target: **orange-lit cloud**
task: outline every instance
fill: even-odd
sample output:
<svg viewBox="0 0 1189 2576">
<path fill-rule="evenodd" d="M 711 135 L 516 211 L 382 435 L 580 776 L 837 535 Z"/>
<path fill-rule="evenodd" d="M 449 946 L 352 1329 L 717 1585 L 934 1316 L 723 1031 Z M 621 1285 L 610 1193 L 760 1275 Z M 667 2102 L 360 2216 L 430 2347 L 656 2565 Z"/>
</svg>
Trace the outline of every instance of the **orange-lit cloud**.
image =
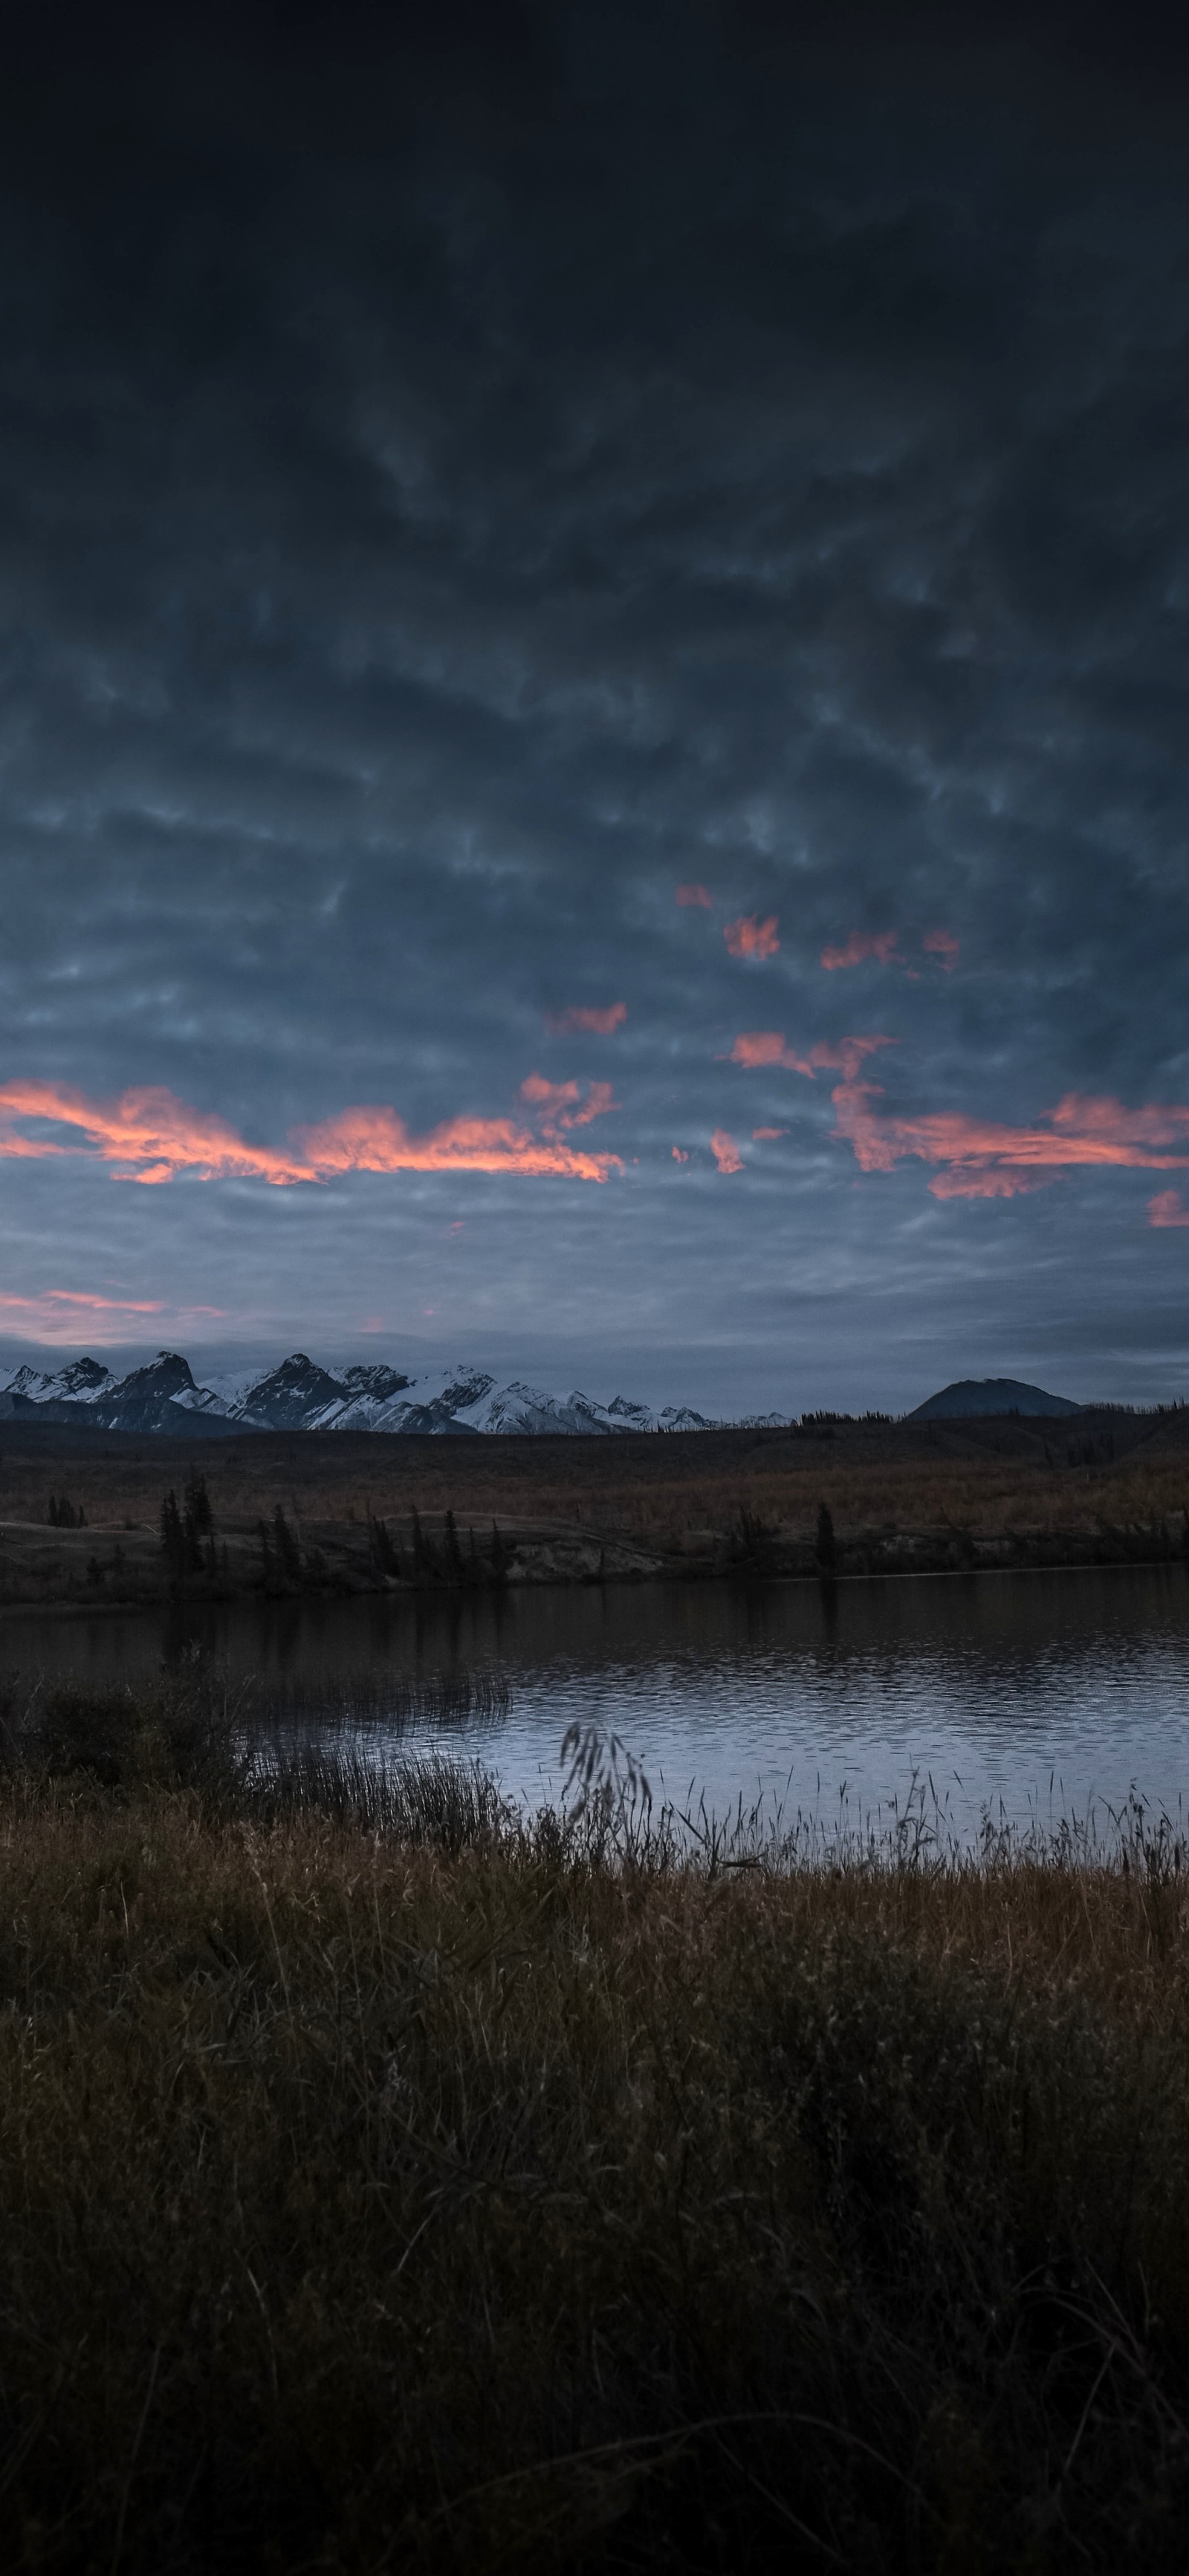
<svg viewBox="0 0 1189 2576">
<path fill-rule="evenodd" d="M 921 943 L 923 951 L 937 957 L 945 972 L 953 971 L 960 955 L 960 941 L 950 930 L 939 928 L 926 933 Z"/>
<path fill-rule="evenodd" d="M 605 1007 L 572 1006 L 559 1013 L 546 1015 L 546 1023 L 552 1034 L 559 1034 L 574 1031 L 610 1036 L 625 1022 L 628 1015 L 627 1004 L 621 1001 Z"/>
<path fill-rule="evenodd" d="M 708 889 L 702 884 L 683 884 L 676 889 L 675 901 L 679 907 L 694 907 L 713 909 L 713 899 Z"/>
<path fill-rule="evenodd" d="M 445 1122 L 421 1138 L 411 1137 L 401 1118 L 389 1107 L 353 1108 L 302 1134 L 313 1178 L 354 1170 L 374 1172 L 466 1170 L 534 1176 L 563 1175 L 602 1182 L 619 1160 L 615 1155 L 582 1153 L 556 1141 L 557 1124 L 550 1121 L 546 1142 L 510 1120 L 461 1117 Z M 568 1123 L 585 1123 L 584 1117 Z"/>
<path fill-rule="evenodd" d="M 789 1132 L 787 1128 L 781 1127 L 758 1127 L 751 1131 L 753 1141 L 775 1141 L 783 1137 Z"/>
<path fill-rule="evenodd" d="M 761 922 L 754 916 L 740 918 L 724 925 L 723 936 L 729 952 L 732 956 L 740 958 L 766 959 L 777 953 L 780 947 L 777 916 L 770 916 Z"/>
<path fill-rule="evenodd" d="M 689 1153 L 675 1145 L 671 1148 L 672 1158 L 679 1163 L 683 1164 L 688 1162 L 689 1158 Z"/>
<path fill-rule="evenodd" d="M 22 1082 L 0 1087 L 0 1157 L 39 1157 L 88 1152 L 113 1165 L 117 1176 L 152 1183 L 186 1170 L 200 1177 L 259 1177 L 277 1186 L 318 1175 L 293 1153 L 249 1146 L 223 1119 L 193 1109 L 162 1088 L 131 1089 L 114 1102 L 96 1103 L 69 1087 L 37 1082 Z M 13 1125 L 17 1119 L 65 1129 L 84 1142 L 65 1142 L 40 1134 L 28 1137 Z"/>
<path fill-rule="evenodd" d="M 581 1152 L 558 1141 L 558 1127 L 582 1126 L 614 1107 L 609 1084 L 592 1084 L 582 1105 L 577 1085 L 548 1086 L 528 1096 L 549 1113 L 542 1136 L 511 1119 L 455 1118 L 416 1138 L 396 1112 L 388 1106 L 356 1106 L 297 1134 L 286 1149 L 251 1146 L 227 1123 L 155 1088 L 127 1092 L 114 1102 L 97 1103 L 63 1086 L 28 1082 L 0 1087 L 0 1159 L 79 1155 L 107 1163 L 116 1177 L 154 1185 L 186 1173 L 201 1179 L 248 1176 L 278 1187 L 317 1182 L 351 1170 L 378 1172 L 456 1170 L 566 1176 L 603 1182 L 619 1157 Z M 43 1132 L 47 1128 L 65 1130 L 68 1138 Z"/>
<path fill-rule="evenodd" d="M 883 1096 L 878 1086 L 844 1081 L 832 1094 L 837 1114 L 835 1133 L 849 1141 L 863 1171 L 887 1170 L 911 1155 L 942 1168 L 928 1187 L 939 1198 L 1009 1197 L 1041 1188 L 1072 1167 L 1189 1168 L 1189 1154 L 1155 1150 L 1189 1140 L 1189 1106 L 1149 1104 L 1133 1111 L 1111 1098 L 1092 1099 L 1069 1093 L 1039 1126 L 1017 1128 L 951 1111 L 911 1119 L 883 1117 L 873 1104 Z"/>
<path fill-rule="evenodd" d="M 788 1047 L 781 1032 L 753 1031 L 739 1034 L 734 1043 L 728 1060 L 746 1069 L 773 1067 L 793 1071 L 812 1079 L 819 1068 L 841 1071 L 847 1081 L 855 1080 L 865 1057 L 881 1047 L 898 1043 L 892 1038 L 877 1034 L 845 1037 L 837 1045 L 817 1041 L 804 1055 Z"/>
<path fill-rule="evenodd" d="M 589 1083 L 584 1101 L 581 1084 L 572 1080 L 563 1084 L 552 1084 L 538 1074 L 532 1074 L 521 1084 L 521 1097 L 538 1109 L 542 1131 L 546 1137 L 555 1139 L 563 1132 L 590 1124 L 597 1118 L 615 1111 L 620 1105 L 614 1098 L 612 1085 L 605 1081 Z"/>
<path fill-rule="evenodd" d="M 820 959 L 821 964 L 828 972 L 853 967 L 874 956 L 882 963 L 890 962 L 897 947 L 897 933 L 890 931 L 877 934 L 852 932 L 843 945 L 824 947 Z"/>
<path fill-rule="evenodd" d="M 710 1141 L 711 1149 L 720 1173 L 733 1174 L 743 1170 L 744 1164 L 735 1140 L 724 1128 L 715 1129 Z"/>
<path fill-rule="evenodd" d="M 1171 1188 L 1155 1195 L 1148 1203 L 1147 1209 L 1149 1225 L 1156 1228 L 1168 1228 L 1189 1227 L 1189 1210 L 1184 1205 L 1177 1190 Z"/>
</svg>

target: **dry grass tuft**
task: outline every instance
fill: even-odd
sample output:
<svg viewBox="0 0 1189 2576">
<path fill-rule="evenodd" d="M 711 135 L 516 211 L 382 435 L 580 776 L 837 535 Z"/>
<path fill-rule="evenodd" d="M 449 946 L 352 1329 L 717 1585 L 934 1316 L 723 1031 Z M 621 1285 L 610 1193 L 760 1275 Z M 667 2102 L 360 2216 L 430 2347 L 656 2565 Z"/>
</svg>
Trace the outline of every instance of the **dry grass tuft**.
<svg viewBox="0 0 1189 2576">
<path fill-rule="evenodd" d="M 6 2566 L 55 2570 L 860 2568 L 866 2570 L 1180 2569 L 1189 2496 L 1189 2224 L 1183 2186 L 1189 2118 L 1189 1890 L 1176 1852 L 1138 1843 L 1112 1868 L 1020 1856 L 941 1866 L 700 1869 L 620 1848 L 600 1828 L 430 1803 L 380 1832 L 333 1812 L 312 1776 L 271 1812 L 229 1771 L 189 1785 L 159 1702 L 100 1770 L 62 1752 L 14 1761 L 0 1787 L 0 2553 Z"/>
</svg>

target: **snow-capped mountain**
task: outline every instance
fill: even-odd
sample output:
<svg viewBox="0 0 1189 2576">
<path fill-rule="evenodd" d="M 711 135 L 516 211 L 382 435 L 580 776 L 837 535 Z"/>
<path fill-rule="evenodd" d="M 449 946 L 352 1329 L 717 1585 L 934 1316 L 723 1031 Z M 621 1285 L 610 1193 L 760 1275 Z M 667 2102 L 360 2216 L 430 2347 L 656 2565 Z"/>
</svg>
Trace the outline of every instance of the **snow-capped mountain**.
<svg viewBox="0 0 1189 2576">
<path fill-rule="evenodd" d="M 59 1401 L 92 1404 L 116 1382 L 109 1370 L 91 1358 L 82 1358 L 51 1374 L 38 1370 L 27 1364 L 0 1377 L 3 1390 L 37 1403 Z"/>
<path fill-rule="evenodd" d="M 716 1426 L 689 1407 L 652 1408 L 619 1396 L 604 1404 L 577 1390 L 564 1396 L 515 1381 L 500 1386 L 490 1373 L 467 1368 L 443 1369 L 412 1377 L 385 1364 L 357 1364 L 333 1374 L 303 1353 L 294 1353 L 266 1374 L 198 1384 L 184 1356 L 162 1351 L 153 1362 L 119 1379 L 94 1359 L 82 1358 L 50 1374 L 27 1365 L 0 1375 L 0 1414 L 144 1434 L 227 1436 L 242 1430 L 358 1430 L 428 1434 L 609 1436 L 632 1431 L 695 1430 Z M 778 1425 L 785 1418 L 770 1414 L 764 1424 Z"/>
</svg>

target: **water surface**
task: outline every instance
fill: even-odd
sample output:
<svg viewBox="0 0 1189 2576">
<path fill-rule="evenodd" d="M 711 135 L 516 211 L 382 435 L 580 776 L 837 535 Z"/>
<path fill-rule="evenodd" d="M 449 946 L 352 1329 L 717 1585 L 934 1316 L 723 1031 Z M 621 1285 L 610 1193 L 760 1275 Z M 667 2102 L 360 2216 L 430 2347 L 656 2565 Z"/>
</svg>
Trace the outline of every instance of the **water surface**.
<svg viewBox="0 0 1189 2576">
<path fill-rule="evenodd" d="M 230 1605 L 144 1614 L 9 1612 L 0 1621 L 0 1664 L 97 1680 L 127 1677 L 200 1648 L 275 1690 L 298 1685 L 316 1706 L 320 1686 L 345 1672 L 408 1683 L 476 1670 L 507 1677 L 512 1705 L 501 1719 L 452 1727 L 451 1739 L 495 1768 L 509 1792 L 528 1798 L 557 1793 L 561 1737 L 573 1720 L 613 1729 L 642 1761 L 655 1794 L 704 1796 L 719 1812 L 762 1795 L 823 1818 L 891 1815 L 922 1782 L 965 1832 L 988 1805 L 1018 1822 L 1120 1805 L 1132 1787 L 1173 1815 L 1189 1800 L 1189 1572 L 1178 1565 L 840 1582 L 650 1585 Z"/>
</svg>

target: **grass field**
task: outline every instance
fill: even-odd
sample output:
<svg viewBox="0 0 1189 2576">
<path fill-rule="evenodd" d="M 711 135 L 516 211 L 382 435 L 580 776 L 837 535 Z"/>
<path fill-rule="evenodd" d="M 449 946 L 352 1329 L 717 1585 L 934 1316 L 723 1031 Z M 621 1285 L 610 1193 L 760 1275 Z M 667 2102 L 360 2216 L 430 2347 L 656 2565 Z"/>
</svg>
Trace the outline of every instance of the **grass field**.
<svg viewBox="0 0 1189 2576">
<path fill-rule="evenodd" d="M 1189 2504 L 1189 1885 L 1180 1851 L 1138 1829 L 1108 1864 L 1066 1848 L 835 1861 L 751 1848 L 696 1866 L 613 1802 L 525 1824 L 471 1774 L 244 1778 L 207 1706 L 164 1685 L 146 1700 L 42 1702 L 0 1785 L 0 2559 L 42 2571 L 524 2569 L 1180 2570 Z"/>
</svg>

